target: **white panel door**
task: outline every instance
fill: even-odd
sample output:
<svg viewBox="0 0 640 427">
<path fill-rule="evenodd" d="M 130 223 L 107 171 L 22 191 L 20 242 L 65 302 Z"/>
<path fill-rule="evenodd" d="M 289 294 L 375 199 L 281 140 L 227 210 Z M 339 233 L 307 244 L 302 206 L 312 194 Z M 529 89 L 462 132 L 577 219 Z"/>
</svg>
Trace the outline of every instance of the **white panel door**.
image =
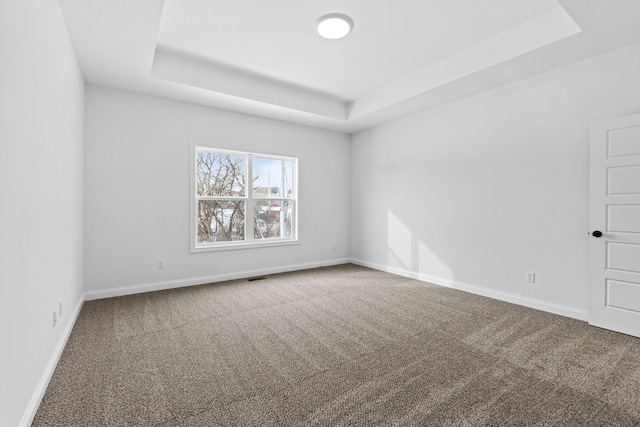
<svg viewBox="0 0 640 427">
<path fill-rule="evenodd" d="M 595 122 L 591 127 L 590 198 L 590 259 L 591 277 L 589 322 L 593 325 L 640 337 L 640 114 Z"/>
</svg>

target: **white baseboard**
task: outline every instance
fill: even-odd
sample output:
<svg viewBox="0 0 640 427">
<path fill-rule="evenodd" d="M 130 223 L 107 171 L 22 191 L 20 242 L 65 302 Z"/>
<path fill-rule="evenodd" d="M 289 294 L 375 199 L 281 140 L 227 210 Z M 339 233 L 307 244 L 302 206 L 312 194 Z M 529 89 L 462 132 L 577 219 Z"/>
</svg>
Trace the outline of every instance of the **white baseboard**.
<svg viewBox="0 0 640 427">
<path fill-rule="evenodd" d="M 81 296 L 75 306 L 72 312 L 63 332 L 45 369 L 19 424 L 20 427 L 29 427 L 32 423 L 37 411 L 43 397 L 67 342 L 69 337 L 78 317 L 84 301 L 84 296 Z"/>
<path fill-rule="evenodd" d="M 488 288 L 460 282 L 453 280 L 436 277 L 375 263 L 357 259 L 351 259 L 351 263 L 382 271 L 442 286 L 460 290 L 471 293 L 507 302 L 556 314 L 584 321 L 588 321 L 588 311 L 530 298 L 518 295 L 495 290 Z"/>
<path fill-rule="evenodd" d="M 343 259 L 338 259 L 307 263 L 273 267 L 261 269 L 248 270 L 231 273 L 226 273 L 208 276 L 195 277 L 183 279 L 143 284 L 113 288 L 85 292 L 85 300 L 93 300 L 163 290 L 183 287 L 245 278 L 263 275 L 280 273 L 343 264 L 352 262 L 348 257 Z"/>
</svg>

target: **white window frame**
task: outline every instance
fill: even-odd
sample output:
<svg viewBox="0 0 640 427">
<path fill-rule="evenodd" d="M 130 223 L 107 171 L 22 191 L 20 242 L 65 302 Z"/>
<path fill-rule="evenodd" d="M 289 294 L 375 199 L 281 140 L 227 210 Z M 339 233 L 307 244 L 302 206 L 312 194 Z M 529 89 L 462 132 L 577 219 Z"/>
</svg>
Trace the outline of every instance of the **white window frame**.
<svg viewBox="0 0 640 427">
<path fill-rule="evenodd" d="M 298 172 L 299 158 L 295 157 L 242 151 L 233 149 L 220 148 L 206 144 L 192 142 L 190 153 L 190 196 L 190 253 L 245 249 L 299 244 L 299 219 Z M 203 243 L 198 243 L 197 226 L 198 201 L 205 199 L 218 199 L 214 198 L 196 196 L 197 152 L 205 151 L 246 156 L 246 162 L 247 168 L 246 173 L 248 178 L 245 190 L 245 197 L 239 197 L 219 198 L 245 202 L 245 240 Z M 292 194 L 290 198 L 279 197 L 259 198 L 254 198 L 252 182 L 253 172 L 253 157 L 273 159 L 289 160 L 293 162 L 292 173 Z M 253 226 L 255 218 L 253 206 L 255 200 L 284 201 L 292 203 L 292 224 L 291 229 L 292 237 L 280 237 L 255 239 Z"/>
</svg>

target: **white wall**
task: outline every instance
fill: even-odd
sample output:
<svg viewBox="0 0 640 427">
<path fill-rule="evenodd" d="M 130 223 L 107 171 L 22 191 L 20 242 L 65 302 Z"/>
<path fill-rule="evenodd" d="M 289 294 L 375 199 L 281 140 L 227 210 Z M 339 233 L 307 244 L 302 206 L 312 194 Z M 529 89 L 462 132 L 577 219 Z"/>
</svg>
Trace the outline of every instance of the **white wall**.
<svg viewBox="0 0 640 427">
<path fill-rule="evenodd" d="M 349 257 L 349 139 L 346 135 L 192 105 L 88 84 L 86 103 L 86 142 L 85 161 L 86 175 L 85 280 L 88 299 L 136 291 L 172 287 L 243 275 L 252 270 L 274 271 L 296 266 L 328 264 Z M 201 253 L 189 253 L 190 219 L 189 185 L 190 181 L 190 144 L 192 140 L 248 151 L 300 157 L 300 245 Z M 161 259 L 165 261 L 165 269 L 158 271 L 156 262 Z"/>
<path fill-rule="evenodd" d="M 26 413 L 25 424 L 37 404 L 73 319 L 74 308 L 78 308 L 82 297 L 83 217 L 83 127 L 84 83 L 57 2 L 45 0 L 0 1 L 0 303 L 0 348 L 0 426 L 17 426 Z M 59 300 L 63 300 L 63 316 L 54 328 L 52 324 L 52 312 Z"/>
<path fill-rule="evenodd" d="M 589 125 L 593 120 L 640 112 L 640 44 L 488 92 L 430 112 L 426 112 L 353 135 L 351 157 L 352 199 L 351 256 L 363 264 L 522 303 L 585 319 L 588 306 L 588 266 L 587 262 Z M 525 283 L 526 270 L 536 271 L 536 284 Z"/>
</svg>

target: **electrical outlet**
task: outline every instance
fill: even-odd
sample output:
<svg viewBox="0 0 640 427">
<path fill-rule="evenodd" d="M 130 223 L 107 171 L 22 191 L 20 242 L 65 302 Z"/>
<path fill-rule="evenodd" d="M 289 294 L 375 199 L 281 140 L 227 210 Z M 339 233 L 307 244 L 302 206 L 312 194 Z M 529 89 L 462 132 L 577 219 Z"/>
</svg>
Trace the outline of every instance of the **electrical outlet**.
<svg viewBox="0 0 640 427">
<path fill-rule="evenodd" d="M 535 283 L 535 272 L 529 271 L 527 271 L 526 274 L 526 281 L 530 283 Z"/>
<path fill-rule="evenodd" d="M 333 251 L 337 251 L 337 245 L 334 245 L 333 247 Z"/>
<path fill-rule="evenodd" d="M 58 320 L 58 318 L 56 310 L 54 308 L 53 313 L 53 325 L 51 326 L 55 327 Z"/>
<path fill-rule="evenodd" d="M 63 311 L 63 305 L 62 300 L 59 300 L 58 309 L 58 316 L 61 317 L 62 317 Z"/>
<path fill-rule="evenodd" d="M 164 269 L 165 267 L 165 261 L 163 260 L 158 260 L 157 263 L 157 269 Z"/>
</svg>

